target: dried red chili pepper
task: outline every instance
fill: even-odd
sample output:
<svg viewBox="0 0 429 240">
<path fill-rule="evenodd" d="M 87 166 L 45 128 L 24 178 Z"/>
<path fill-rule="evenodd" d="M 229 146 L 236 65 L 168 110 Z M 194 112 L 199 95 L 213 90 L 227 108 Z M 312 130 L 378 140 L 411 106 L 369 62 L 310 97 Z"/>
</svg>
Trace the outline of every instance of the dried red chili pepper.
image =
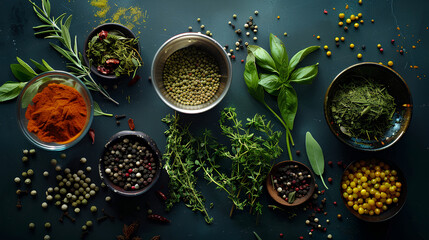
<svg viewBox="0 0 429 240">
<path fill-rule="evenodd" d="M 128 83 L 128 86 L 132 86 L 133 85 L 139 80 L 140 80 L 140 76 L 138 75 L 135 76 L 135 77 L 131 79 Z"/>
<path fill-rule="evenodd" d="M 130 130 L 134 131 L 133 130 L 135 129 L 135 125 L 133 119 L 131 118 L 128 119 L 128 123 Z"/>
<path fill-rule="evenodd" d="M 99 36 L 99 40 L 102 40 L 107 38 L 108 34 L 108 32 L 104 30 L 103 30 L 97 35 Z"/>
<path fill-rule="evenodd" d="M 94 129 L 90 128 L 88 133 L 92 141 L 92 144 L 94 144 L 95 140 L 95 133 Z"/>
<path fill-rule="evenodd" d="M 111 70 L 105 67 L 100 65 L 100 66 L 97 67 L 97 71 L 103 74 L 107 75 L 111 73 Z"/>
<path fill-rule="evenodd" d="M 105 62 L 108 67 L 117 67 L 119 65 L 120 61 L 116 59 L 112 58 L 111 59 L 107 59 L 106 62 Z"/>
<path fill-rule="evenodd" d="M 156 214 L 152 214 L 147 216 L 148 218 L 149 219 L 157 222 L 164 223 L 168 223 L 172 222 L 168 219 L 162 216 Z"/>
<path fill-rule="evenodd" d="M 167 199 L 166 195 L 160 191 L 156 191 L 157 196 L 161 199 L 161 200 L 166 201 Z"/>
</svg>

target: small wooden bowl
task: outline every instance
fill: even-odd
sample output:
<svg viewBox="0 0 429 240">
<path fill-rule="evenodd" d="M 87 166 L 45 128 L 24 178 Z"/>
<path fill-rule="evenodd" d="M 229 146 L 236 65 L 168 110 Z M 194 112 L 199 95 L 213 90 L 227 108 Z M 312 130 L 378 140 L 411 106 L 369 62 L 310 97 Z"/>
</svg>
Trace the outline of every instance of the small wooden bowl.
<svg viewBox="0 0 429 240">
<path fill-rule="evenodd" d="M 343 196 L 344 191 L 341 186 L 343 177 L 344 177 L 344 172 L 351 169 L 355 163 L 359 162 L 359 160 L 353 162 L 348 165 L 346 169 L 345 169 L 341 178 L 340 185 L 341 197 L 345 206 L 353 215 L 362 220 L 368 222 L 382 222 L 392 218 L 401 210 L 406 200 L 407 192 L 407 187 L 406 180 L 402 172 L 396 165 L 391 162 L 383 160 L 374 159 L 367 160 L 365 161 L 383 162 L 389 165 L 391 170 L 392 169 L 397 171 L 398 180 L 402 183 L 401 190 L 401 194 L 399 198 L 397 203 L 392 203 L 387 210 L 383 212 L 378 215 L 360 214 L 355 210 L 351 207 L 349 207 L 346 201 Z"/>
<path fill-rule="evenodd" d="M 284 161 L 280 162 L 273 166 L 271 170 L 267 176 L 266 184 L 267 190 L 272 199 L 276 201 L 279 204 L 285 206 L 292 207 L 300 205 L 307 201 L 313 194 L 315 189 L 315 178 L 313 173 L 310 168 L 309 168 L 304 164 L 296 161 L 290 160 L 286 160 L 288 161 Z M 292 203 L 290 203 L 283 199 L 279 196 L 277 190 L 273 188 L 272 177 L 274 175 L 277 173 L 278 169 L 288 165 L 298 165 L 303 169 L 307 170 L 311 175 L 310 189 L 304 197 L 298 198 Z"/>
</svg>

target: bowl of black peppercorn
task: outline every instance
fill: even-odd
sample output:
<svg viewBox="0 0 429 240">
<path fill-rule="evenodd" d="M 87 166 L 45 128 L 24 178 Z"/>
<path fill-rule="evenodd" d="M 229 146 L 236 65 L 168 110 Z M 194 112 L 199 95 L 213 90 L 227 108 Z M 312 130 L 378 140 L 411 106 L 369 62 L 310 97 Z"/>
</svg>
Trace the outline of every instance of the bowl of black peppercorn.
<svg viewBox="0 0 429 240">
<path fill-rule="evenodd" d="M 269 174 L 268 173 L 266 184 L 267 190 L 272 199 L 276 201 L 278 204 L 291 207 L 300 205 L 307 201 L 313 194 L 315 189 L 315 180 L 314 175 L 310 169 L 305 164 L 291 160 L 280 162 L 273 166 Z"/>
<path fill-rule="evenodd" d="M 161 170 L 161 154 L 154 141 L 145 133 L 137 131 L 121 131 L 112 136 L 109 141 L 105 144 L 104 150 L 99 161 L 99 173 L 101 178 L 112 191 L 121 195 L 130 197 L 139 195 L 148 191 L 158 180 Z"/>
</svg>

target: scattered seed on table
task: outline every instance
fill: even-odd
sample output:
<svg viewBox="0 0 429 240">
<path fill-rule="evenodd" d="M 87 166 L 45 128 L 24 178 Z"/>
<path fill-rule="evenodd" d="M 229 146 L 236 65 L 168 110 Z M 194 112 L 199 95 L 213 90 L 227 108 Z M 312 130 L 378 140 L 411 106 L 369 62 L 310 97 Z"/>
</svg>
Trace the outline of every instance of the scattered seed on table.
<svg viewBox="0 0 429 240">
<path fill-rule="evenodd" d="M 85 225 L 88 227 L 91 227 L 93 224 L 93 222 L 89 220 L 88 220 Z"/>
<path fill-rule="evenodd" d="M 31 179 L 27 178 L 28 179 L 25 179 L 24 183 L 28 185 L 31 184 Z"/>
<path fill-rule="evenodd" d="M 31 177 L 32 176 L 34 175 L 34 171 L 32 169 L 28 169 L 27 172 L 27 176 Z"/>
<path fill-rule="evenodd" d="M 236 19 L 237 17 L 237 15 L 235 14 L 233 14 L 233 18 Z"/>
<path fill-rule="evenodd" d="M 339 21 L 338 24 L 338 26 L 343 26 L 344 23 L 341 21 Z"/>
<path fill-rule="evenodd" d="M 277 19 L 280 19 L 280 16 L 277 16 Z"/>
<path fill-rule="evenodd" d="M 340 39 L 343 43 L 345 41 L 345 37 L 341 37 Z"/>
<path fill-rule="evenodd" d="M 337 218 L 340 219 L 342 218 L 342 215 L 341 214 L 337 214 Z"/>
<path fill-rule="evenodd" d="M 46 240 L 50 240 L 50 238 L 51 240 L 50 235 L 45 235 L 43 239 Z"/>
<path fill-rule="evenodd" d="M 258 10 L 255 10 L 254 13 L 256 15 L 260 14 L 259 13 Z"/>
<path fill-rule="evenodd" d="M 324 47 L 325 50 L 328 50 L 329 48 L 326 44 Z"/>
<path fill-rule="evenodd" d="M 200 22 L 202 20 L 199 18 L 197 18 L 197 22 Z"/>
<path fill-rule="evenodd" d="M 394 65 L 393 61 L 388 61 L 388 66 L 391 67 Z"/>
<path fill-rule="evenodd" d="M 353 43 L 348 46 L 352 49 L 354 49 L 355 45 Z"/>
<path fill-rule="evenodd" d="M 23 156 L 22 159 L 23 164 L 24 163 L 28 162 L 28 157 L 27 156 Z"/>
<path fill-rule="evenodd" d="M 321 37 L 319 35 L 316 37 L 319 41 Z"/>
<path fill-rule="evenodd" d="M 29 152 L 32 156 L 33 155 L 36 153 L 36 150 L 34 149 L 30 149 Z"/>
<path fill-rule="evenodd" d="M 331 234 L 328 234 L 327 237 L 328 239 L 332 239 L 333 238 Z"/>
<path fill-rule="evenodd" d="M 385 51 L 383 50 L 385 49 L 381 48 L 379 49 L 380 53 L 383 53 Z"/>
<path fill-rule="evenodd" d="M 331 51 L 327 51 L 326 54 L 329 58 L 332 54 Z"/>
<path fill-rule="evenodd" d="M 346 25 L 344 28 L 344 31 L 347 31 L 348 29 L 348 27 Z"/>
<path fill-rule="evenodd" d="M 35 228 L 35 223 L 31 222 L 30 224 L 29 222 L 29 229 L 32 230 Z"/>
<path fill-rule="evenodd" d="M 340 19 L 344 19 L 345 15 L 344 13 L 339 13 L 339 17 Z"/>
<path fill-rule="evenodd" d="M 358 53 L 357 56 L 358 59 L 361 59 L 362 58 L 362 54 L 360 53 Z"/>
<path fill-rule="evenodd" d="M 23 152 L 24 155 L 26 155 L 30 152 L 26 149 L 24 149 Z"/>
<path fill-rule="evenodd" d="M 106 196 L 105 199 L 106 202 L 110 202 L 111 201 L 111 197 L 110 196 Z"/>
<path fill-rule="evenodd" d="M 252 40 L 257 41 L 257 37 L 256 36 L 252 38 L 254 39 Z"/>
<path fill-rule="evenodd" d="M 31 190 L 30 193 L 31 196 L 36 196 L 37 195 L 37 191 L 35 190 Z"/>
<path fill-rule="evenodd" d="M 14 180 L 15 183 L 20 183 L 21 181 L 22 180 L 18 177 L 15 177 Z"/>
<path fill-rule="evenodd" d="M 284 36 L 287 36 L 287 32 L 284 32 Z"/>
<path fill-rule="evenodd" d="M 44 226 L 46 229 L 50 229 L 51 227 L 51 223 L 50 222 L 46 222 L 44 225 Z"/>
</svg>

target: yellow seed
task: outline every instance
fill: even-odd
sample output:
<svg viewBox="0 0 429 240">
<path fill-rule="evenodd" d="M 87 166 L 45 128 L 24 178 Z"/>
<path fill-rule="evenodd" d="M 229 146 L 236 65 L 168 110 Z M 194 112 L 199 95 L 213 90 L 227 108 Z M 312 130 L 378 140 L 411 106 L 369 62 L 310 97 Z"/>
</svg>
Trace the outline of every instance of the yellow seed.
<svg viewBox="0 0 429 240">
<path fill-rule="evenodd" d="M 363 24 L 364 22 L 364 20 L 360 20 L 360 23 Z"/>
<path fill-rule="evenodd" d="M 359 27 L 359 23 L 355 23 L 354 26 L 356 29 Z"/>
<path fill-rule="evenodd" d="M 381 44 L 377 44 L 377 48 L 381 48 Z"/>
<path fill-rule="evenodd" d="M 340 19 L 344 19 L 345 15 L 344 13 L 340 13 L 339 16 Z"/>
<path fill-rule="evenodd" d="M 335 37 L 335 41 L 338 42 L 339 40 L 339 38 L 337 37 Z"/>
<path fill-rule="evenodd" d="M 357 58 L 360 59 L 362 58 L 362 54 L 360 52 L 358 55 L 357 53 Z"/>
<path fill-rule="evenodd" d="M 362 13 L 358 13 L 357 17 L 358 16 L 360 19 L 362 17 Z"/>
<path fill-rule="evenodd" d="M 351 45 L 350 43 L 350 48 L 353 49 L 354 49 L 355 45 L 352 43 Z"/>
<path fill-rule="evenodd" d="M 355 15 L 352 14 L 350 17 L 351 21 L 354 21 L 355 19 Z"/>
<path fill-rule="evenodd" d="M 349 19 L 346 19 L 346 23 L 349 24 L 351 23 L 351 19 L 347 18 Z"/>
<path fill-rule="evenodd" d="M 324 48 L 326 50 L 328 50 L 329 49 L 327 45 L 325 45 Z"/>
<path fill-rule="evenodd" d="M 327 51 L 326 55 L 329 57 L 330 57 L 332 53 L 330 52 L 332 51 Z"/>
<path fill-rule="evenodd" d="M 320 40 L 320 36 L 315 37 L 319 40 Z"/>
<path fill-rule="evenodd" d="M 375 22 L 374 19 L 371 19 L 371 22 L 374 23 Z"/>
<path fill-rule="evenodd" d="M 339 26 L 343 26 L 344 23 L 341 21 L 339 21 L 338 24 Z"/>
<path fill-rule="evenodd" d="M 393 66 L 393 61 L 388 61 L 388 66 L 391 66 L 389 67 Z"/>
<path fill-rule="evenodd" d="M 361 5 L 362 4 L 362 0 L 360 0 L 357 2 Z"/>
<path fill-rule="evenodd" d="M 345 39 L 346 38 L 342 37 L 340 38 L 343 43 L 345 40 Z"/>
</svg>

